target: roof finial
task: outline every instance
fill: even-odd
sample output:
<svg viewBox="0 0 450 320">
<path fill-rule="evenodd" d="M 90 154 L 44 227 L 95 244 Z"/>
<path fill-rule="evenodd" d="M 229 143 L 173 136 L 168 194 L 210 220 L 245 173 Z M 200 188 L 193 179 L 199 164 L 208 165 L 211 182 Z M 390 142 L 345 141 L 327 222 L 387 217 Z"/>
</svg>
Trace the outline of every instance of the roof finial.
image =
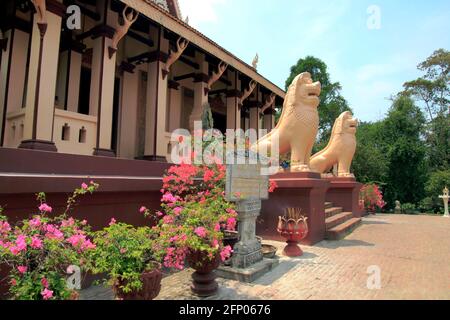
<svg viewBox="0 0 450 320">
<path fill-rule="evenodd" d="M 186 16 L 185 21 L 183 21 L 187 24 L 189 24 L 189 16 Z"/>
<path fill-rule="evenodd" d="M 256 70 L 257 68 L 257 66 L 259 62 L 259 56 L 257 52 L 256 55 L 253 60 L 252 63 L 253 68 Z"/>
</svg>

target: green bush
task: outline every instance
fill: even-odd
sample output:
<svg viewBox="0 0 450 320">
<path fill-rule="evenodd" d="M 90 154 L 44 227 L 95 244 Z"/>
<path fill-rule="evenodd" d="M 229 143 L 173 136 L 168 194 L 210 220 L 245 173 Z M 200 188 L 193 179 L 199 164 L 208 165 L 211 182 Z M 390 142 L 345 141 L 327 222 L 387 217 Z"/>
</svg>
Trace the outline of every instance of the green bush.
<svg viewBox="0 0 450 320">
<path fill-rule="evenodd" d="M 409 203 L 404 203 L 406 204 L 402 204 L 402 213 L 405 214 L 417 214 L 418 212 L 415 204 Z"/>
<path fill-rule="evenodd" d="M 438 214 L 443 213 L 443 201 L 439 197 L 439 195 L 442 195 L 444 187 L 446 186 L 450 186 L 450 170 L 439 170 L 441 171 L 436 171 L 431 174 L 428 179 L 425 186 L 425 193 L 426 197 L 420 201 L 419 206 L 420 211 L 426 213 L 431 213 Z"/>
</svg>

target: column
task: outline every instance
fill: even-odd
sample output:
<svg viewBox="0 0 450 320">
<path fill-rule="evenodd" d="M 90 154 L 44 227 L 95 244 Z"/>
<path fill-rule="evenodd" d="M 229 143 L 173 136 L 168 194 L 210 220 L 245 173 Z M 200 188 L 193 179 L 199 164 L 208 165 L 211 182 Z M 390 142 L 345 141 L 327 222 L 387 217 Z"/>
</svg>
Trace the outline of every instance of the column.
<svg viewBox="0 0 450 320">
<path fill-rule="evenodd" d="M 259 122 L 259 114 L 260 110 L 258 101 L 249 101 L 249 124 L 250 128 L 256 130 L 260 129 Z"/>
<path fill-rule="evenodd" d="M 57 151 L 56 147 L 53 141 L 53 132 L 57 71 L 59 55 L 59 49 L 62 17 L 59 15 L 46 10 L 47 24 L 36 24 L 37 15 L 35 14 L 32 32 L 27 89 L 26 102 L 26 109 L 24 127 L 24 139 L 18 148 L 45 150 L 46 151 Z"/>
<path fill-rule="evenodd" d="M 120 127 L 118 141 L 119 156 L 123 158 L 132 159 L 136 157 L 137 149 L 137 116 L 138 108 L 139 86 L 139 72 L 128 72 L 124 70 L 123 73 L 122 82 L 123 89 L 122 96 L 120 120 Z"/>
<path fill-rule="evenodd" d="M 180 128 L 181 119 L 182 103 L 182 98 L 181 91 L 179 88 L 179 83 L 169 80 L 169 93 L 170 97 L 168 115 L 169 113 L 169 125 L 168 129 L 170 133 L 179 128 Z"/>
<path fill-rule="evenodd" d="M 253 93 L 250 99 L 250 101 L 248 101 L 249 111 L 249 127 L 252 129 L 256 130 L 259 138 L 259 129 L 261 129 L 262 125 L 260 117 L 260 112 L 262 105 L 262 95 L 259 89 L 259 84 L 258 84 Z"/>
<path fill-rule="evenodd" d="M 93 46 L 92 69 L 90 96 L 90 115 L 97 116 L 97 133 L 96 146 L 92 155 L 101 156 L 115 157 L 115 153 L 111 148 L 112 133 L 113 111 L 114 86 L 116 67 L 116 53 L 110 58 L 108 53 L 108 49 L 111 44 L 111 40 L 114 30 L 110 27 L 104 25 L 104 31 L 94 36 Z"/>
<path fill-rule="evenodd" d="M 78 112 L 78 107 L 80 86 L 80 82 L 82 62 L 82 56 L 81 49 L 68 48 L 68 49 L 60 53 L 59 64 L 58 68 L 59 70 L 57 81 L 56 93 L 57 99 L 57 106 L 61 109 L 73 112 Z"/>
<path fill-rule="evenodd" d="M 156 51 L 153 53 L 148 65 L 147 96 L 146 130 L 145 154 L 144 159 L 152 161 L 166 161 L 168 142 L 165 138 L 166 116 L 168 84 L 168 77 L 162 77 L 162 63 L 167 55 L 169 47 L 169 41 L 163 37 L 163 28 L 151 28 L 151 38 L 156 39 L 157 47 Z"/>
<path fill-rule="evenodd" d="M 196 74 L 194 81 L 194 107 L 189 122 L 191 131 L 195 130 L 194 129 L 194 121 L 201 121 L 202 114 L 203 110 L 203 105 L 208 102 L 208 93 L 206 92 L 208 79 L 209 79 L 209 65 L 205 58 L 204 54 L 196 52 L 196 61 L 200 67 L 199 73 Z"/>
<path fill-rule="evenodd" d="M 0 146 L 12 147 L 16 147 L 20 141 L 16 142 L 16 139 L 20 139 L 16 128 L 16 132 L 9 127 L 8 129 L 7 112 L 19 111 L 24 107 L 24 103 L 23 99 L 24 95 L 26 74 L 26 70 L 28 55 L 28 47 L 30 34 L 18 29 L 11 29 L 4 33 L 6 49 L 1 55 L 0 86 Z M 0 51 L 3 51 L 1 47 Z"/>
<path fill-rule="evenodd" d="M 72 49 L 70 52 L 70 61 L 69 76 L 67 93 L 66 102 L 66 110 L 73 112 L 78 112 L 79 103 L 80 81 L 81 77 L 82 57 L 82 53 L 76 51 Z"/>
<path fill-rule="evenodd" d="M 268 111 L 267 109 L 263 116 L 263 128 L 267 130 L 268 132 L 268 133 L 274 129 L 275 123 L 274 111 L 273 109 L 269 109 Z"/>
<path fill-rule="evenodd" d="M 227 92 L 227 98 L 226 102 L 227 110 L 227 129 L 232 129 L 236 130 L 241 128 L 241 110 L 239 106 L 239 99 L 241 94 L 240 89 L 240 81 L 238 77 L 238 71 L 231 72 L 233 71 L 228 70 L 228 78 L 232 83 L 231 87 L 232 89 Z"/>
</svg>

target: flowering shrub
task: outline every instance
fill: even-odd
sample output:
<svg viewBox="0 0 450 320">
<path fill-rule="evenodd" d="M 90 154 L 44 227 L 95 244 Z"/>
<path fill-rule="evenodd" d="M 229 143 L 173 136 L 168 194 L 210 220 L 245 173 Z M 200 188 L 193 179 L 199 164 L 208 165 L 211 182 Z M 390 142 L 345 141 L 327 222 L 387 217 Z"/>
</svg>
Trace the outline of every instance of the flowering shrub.
<svg viewBox="0 0 450 320">
<path fill-rule="evenodd" d="M 8 221 L 7 217 L 0 213 L 0 262 L 8 265 L 12 269 L 9 275 L 10 283 L 10 292 L 13 299 L 28 300 L 73 299 L 77 298 L 77 293 L 68 287 L 66 281 L 68 267 L 75 264 L 81 268 L 87 266 L 87 253 L 96 247 L 88 237 L 89 227 L 86 221 L 79 221 L 67 216 L 67 214 L 75 203 L 78 196 L 94 192 L 99 186 L 91 181 L 90 185 L 83 184 L 81 188 L 75 190 L 73 194 L 69 199 L 65 212 L 57 217 L 52 218 L 47 215 L 54 211 L 46 202 L 44 193 L 38 193 L 39 207 L 39 213 L 12 226 Z"/>
<path fill-rule="evenodd" d="M 211 165 L 204 165 L 183 164 L 171 167 L 163 178 L 162 199 L 161 210 L 155 213 L 160 223 L 152 229 L 160 235 L 155 244 L 156 255 L 163 261 L 165 267 L 183 269 L 186 256 L 191 253 L 202 252 L 212 261 L 218 254 L 223 262 L 232 255 L 232 247 L 223 245 L 224 231 L 235 231 L 237 223 L 237 214 L 234 204 L 225 200 L 225 187 L 226 167 L 217 161 Z M 143 206 L 140 211 L 148 217 L 151 213 Z M 273 192 L 276 187 L 276 183 L 272 181 L 268 191 Z"/>
<path fill-rule="evenodd" d="M 219 254 L 224 261 L 231 255 L 231 247 L 223 247 L 223 231 L 228 230 L 235 230 L 237 221 L 237 214 L 233 204 L 226 201 L 224 195 L 225 166 L 218 164 L 209 166 L 203 165 L 198 166 L 184 164 L 171 167 L 163 179 L 162 199 L 161 210 L 155 214 L 160 219 L 158 225 L 152 229 L 159 234 L 155 247 L 156 253 L 167 268 L 183 269 L 186 256 L 192 252 L 202 252 L 212 260 Z M 149 215 L 149 211 L 145 208 L 141 208 L 142 213 Z"/>
<path fill-rule="evenodd" d="M 128 293 L 142 289 L 143 284 L 140 276 L 145 272 L 150 272 L 160 264 L 154 263 L 155 259 L 153 255 L 153 246 L 155 234 L 150 227 L 142 227 L 138 228 L 122 223 L 117 223 L 113 218 L 108 227 L 100 231 L 92 233 L 94 237 L 94 243 L 96 247 L 91 253 L 90 257 L 92 262 L 90 269 L 94 273 L 104 273 L 108 275 L 108 279 L 102 280 L 107 284 L 117 287 L 125 293 Z"/>
<path fill-rule="evenodd" d="M 360 192 L 360 197 L 364 206 L 364 209 L 367 211 L 373 212 L 377 210 L 378 209 L 382 209 L 386 204 L 383 199 L 383 195 L 378 186 L 379 185 L 373 184 L 367 184 L 362 187 L 362 188 Z"/>
</svg>

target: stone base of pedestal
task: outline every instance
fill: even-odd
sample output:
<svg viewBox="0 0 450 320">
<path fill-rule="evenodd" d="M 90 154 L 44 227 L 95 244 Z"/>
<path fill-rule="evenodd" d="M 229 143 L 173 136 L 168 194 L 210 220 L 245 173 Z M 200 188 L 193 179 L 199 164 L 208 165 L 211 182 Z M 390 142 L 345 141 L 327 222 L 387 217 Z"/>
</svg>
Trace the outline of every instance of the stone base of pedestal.
<svg viewBox="0 0 450 320">
<path fill-rule="evenodd" d="M 276 259 L 264 259 L 259 262 L 244 269 L 224 266 L 220 266 L 216 271 L 216 276 L 227 279 L 241 281 L 239 282 L 249 283 L 253 282 L 265 274 L 269 272 L 275 268 L 280 262 Z"/>
</svg>

